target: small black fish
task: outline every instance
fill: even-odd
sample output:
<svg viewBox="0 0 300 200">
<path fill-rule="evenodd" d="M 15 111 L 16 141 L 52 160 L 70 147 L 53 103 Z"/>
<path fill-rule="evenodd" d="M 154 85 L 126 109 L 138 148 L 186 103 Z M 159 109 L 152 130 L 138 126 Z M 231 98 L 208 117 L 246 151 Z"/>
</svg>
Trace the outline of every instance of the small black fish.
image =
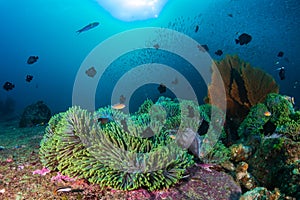
<svg viewBox="0 0 300 200">
<path fill-rule="evenodd" d="M 95 68 L 94 67 L 90 67 L 89 69 L 84 72 L 88 75 L 88 76 L 93 78 L 96 74 L 97 72 Z"/>
<path fill-rule="evenodd" d="M 237 38 L 239 39 L 235 39 L 236 44 L 240 44 L 241 45 L 247 44 L 252 40 L 252 36 L 248 34 L 244 33 L 242 34 Z"/>
<path fill-rule="evenodd" d="M 281 67 L 279 70 L 279 74 L 280 80 L 284 80 L 285 78 L 285 71 L 284 67 Z"/>
<path fill-rule="evenodd" d="M 31 75 L 27 75 L 26 77 L 26 81 L 29 82 L 31 82 L 33 78 L 33 76 Z"/>
<path fill-rule="evenodd" d="M 165 93 L 167 88 L 166 87 L 164 84 L 160 84 L 158 88 L 157 88 L 160 93 Z"/>
<path fill-rule="evenodd" d="M 199 27 L 200 26 L 196 25 L 195 32 L 197 33 L 199 29 Z"/>
<path fill-rule="evenodd" d="M 285 52 L 280 51 L 279 53 L 278 51 L 277 57 L 283 57 L 284 53 Z"/>
<path fill-rule="evenodd" d="M 7 91 L 11 90 L 16 86 L 10 82 L 5 82 L 4 86 L 3 84 L 3 89 L 5 89 Z"/>
<path fill-rule="evenodd" d="M 202 48 L 206 50 L 204 51 L 209 51 L 209 49 L 208 45 L 205 44 L 200 46 L 204 47 Z"/>
<path fill-rule="evenodd" d="M 214 53 L 219 56 L 221 56 L 223 53 L 223 51 L 219 49 L 220 50 L 218 50 Z"/>
<path fill-rule="evenodd" d="M 40 57 L 36 56 L 29 56 L 28 61 L 27 59 L 27 64 L 31 64 L 35 63 L 38 59 Z"/>
<path fill-rule="evenodd" d="M 229 17 L 233 17 L 233 14 L 229 13 L 228 15 Z"/>
</svg>

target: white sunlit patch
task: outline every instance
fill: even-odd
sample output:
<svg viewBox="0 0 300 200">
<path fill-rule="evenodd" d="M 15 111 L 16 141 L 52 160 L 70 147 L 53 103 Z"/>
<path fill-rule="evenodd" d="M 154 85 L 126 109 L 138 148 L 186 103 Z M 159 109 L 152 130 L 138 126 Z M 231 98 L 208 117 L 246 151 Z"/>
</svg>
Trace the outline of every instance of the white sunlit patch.
<svg viewBox="0 0 300 200">
<path fill-rule="evenodd" d="M 167 2 L 169 0 L 97 0 L 98 3 L 103 7 L 110 12 L 112 16 L 121 20 L 128 21 L 143 20 L 151 18 L 157 18 L 163 7 Z"/>
</svg>

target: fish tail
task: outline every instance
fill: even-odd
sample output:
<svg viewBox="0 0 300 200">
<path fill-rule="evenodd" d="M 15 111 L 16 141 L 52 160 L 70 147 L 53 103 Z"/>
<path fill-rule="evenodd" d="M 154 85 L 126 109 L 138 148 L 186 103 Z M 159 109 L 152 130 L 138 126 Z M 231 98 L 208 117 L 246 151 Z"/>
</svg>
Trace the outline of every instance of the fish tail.
<svg viewBox="0 0 300 200">
<path fill-rule="evenodd" d="M 237 39 L 235 39 L 236 44 L 240 43 L 239 42 L 239 40 Z"/>
</svg>

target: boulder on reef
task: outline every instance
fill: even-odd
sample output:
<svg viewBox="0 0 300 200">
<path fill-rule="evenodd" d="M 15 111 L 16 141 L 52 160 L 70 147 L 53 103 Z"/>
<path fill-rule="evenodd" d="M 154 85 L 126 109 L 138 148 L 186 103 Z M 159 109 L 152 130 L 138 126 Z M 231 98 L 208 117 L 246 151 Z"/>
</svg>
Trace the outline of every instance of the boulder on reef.
<svg viewBox="0 0 300 200">
<path fill-rule="evenodd" d="M 39 101 L 26 107 L 24 110 L 19 123 L 19 127 L 30 127 L 38 125 L 43 125 L 47 123 L 51 117 L 51 112 L 48 106 L 41 101 Z"/>
</svg>

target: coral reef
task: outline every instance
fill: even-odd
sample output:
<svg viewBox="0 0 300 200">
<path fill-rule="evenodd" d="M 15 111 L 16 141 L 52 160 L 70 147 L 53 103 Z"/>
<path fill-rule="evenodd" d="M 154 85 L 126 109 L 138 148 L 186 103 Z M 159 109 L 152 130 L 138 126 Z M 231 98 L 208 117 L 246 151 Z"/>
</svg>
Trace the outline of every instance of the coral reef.
<svg viewBox="0 0 300 200">
<path fill-rule="evenodd" d="M 271 138 L 267 137 L 268 138 L 263 139 L 260 145 L 255 153 L 248 161 L 248 162 L 252 169 L 251 172 L 255 177 L 259 183 L 270 189 L 278 188 L 281 192 L 294 197 L 300 198 L 300 186 L 299 182 L 300 178 L 300 173 L 296 173 L 299 171 L 300 167 L 299 157 L 300 153 L 300 143 L 292 140 L 288 138 L 284 137 Z"/>
<path fill-rule="evenodd" d="M 249 166 L 246 162 L 241 162 L 237 165 L 236 172 L 236 181 L 242 185 L 242 186 L 248 190 L 254 189 L 257 185 L 257 182 L 253 176 L 247 171 Z"/>
<path fill-rule="evenodd" d="M 247 192 L 240 197 L 240 200 L 254 200 L 263 199 L 274 200 L 278 200 L 280 197 L 280 193 L 277 189 L 273 192 L 270 191 L 263 187 L 257 187 Z"/>
<path fill-rule="evenodd" d="M 235 145 L 231 146 L 232 152 L 232 160 L 236 162 L 245 161 L 249 164 L 251 173 L 256 179 L 259 185 L 262 185 L 269 189 L 277 188 L 284 194 L 299 198 L 300 196 L 300 186 L 299 182 L 300 178 L 300 174 L 294 173 L 299 170 L 300 140 L 300 112 L 294 110 L 292 102 L 289 101 L 289 97 L 274 93 L 269 93 L 264 102 L 258 104 L 252 107 L 249 113 L 245 119 L 241 124 L 238 130 L 239 135 L 243 144 Z"/>
<path fill-rule="evenodd" d="M 231 153 L 231 157 L 230 159 L 235 162 L 245 161 L 248 160 L 253 153 L 254 149 L 250 146 L 246 146 L 240 143 L 241 144 L 235 144 L 231 146 L 230 147 Z"/>
<path fill-rule="evenodd" d="M 227 117 L 228 119 L 232 118 L 236 124 L 237 123 L 241 122 L 248 113 L 251 107 L 265 100 L 267 94 L 272 93 L 278 93 L 279 88 L 274 79 L 268 74 L 259 68 L 253 68 L 250 64 L 243 61 L 237 56 L 233 56 L 227 55 L 223 60 L 216 62 L 216 68 L 211 68 L 213 69 L 212 80 L 210 85 L 208 89 L 208 96 L 205 102 L 210 103 L 210 96 L 214 96 L 217 99 L 224 98 L 221 94 L 220 89 L 217 83 L 220 81 L 215 74 L 214 71 L 218 70 L 222 77 L 224 84 L 226 93 L 227 111 Z M 213 104 L 222 108 L 222 105 L 218 105 L 217 101 Z"/>
<path fill-rule="evenodd" d="M 125 121 L 114 118 L 114 121 L 108 123 L 104 126 L 100 126 L 94 119 L 91 113 L 76 107 L 72 107 L 66 112 L 55 116 L 50 120 L 44 137 L 41 143 L 40 154 L 41 161 L 43 165 L 52 170 L 59 170 L 63 175 L 74 176 L 86 179 L 101 186 L 109 186 L 113 188 L 125 190 L 131 190 L 143 187 L 151 190 L 167 188 L 176 183 L 182 178 L 186 168 L 193 163 L 192 157 L 173 140 L 163 131 L 157 132 L 151 137 L 139 137 L 131 133 L 130 130 L 135 130 L 140 136 L 145 129 L 151 127 L 149 123 L 140 128 L 138 123 L 126 123 L 131 121 Z"/>
<path fill-rule="evenodd" d="M 239 199 L 242 192 L 240 186 L 234 181 L 232 177 L 224 172 L 220 171 L 212 170 L 208 170 L 200 168 L 197 168 L 197 170 L 191 172 L 190 180 L 187 184 L 183 184 L 179 189 L 184 194 L 184 198 L 177 198 L 180 199 L 235 199 Z"/>
<path fill-rule="evenodd" d="M 19 127 L 29 127 L 37 125 L 43 125 L 47 123 L 51 117 L 51 112 L 47 105 L 42 102 L 43 101 L 39 101 L 26 107 L 24 110 L 19 123 Z"/>
<path fill-rule="evenodd" d="M 291 102 L 287 100 L 286 96 L 278 94 L 272 93 L 267 96 L 265 101 L 253 107 L 245 119 L 241 124 L 238 130 L 239 137 L 248 137 L 251 135 L 261 135 L 259 134 L 267 135 L 278 134 L 292 139 L 295 141 L 300 141 L 300 111 L 295 111 Z M 271 113 L 270 116 L 263 114 L 267 111 Z"/>
</svg>

